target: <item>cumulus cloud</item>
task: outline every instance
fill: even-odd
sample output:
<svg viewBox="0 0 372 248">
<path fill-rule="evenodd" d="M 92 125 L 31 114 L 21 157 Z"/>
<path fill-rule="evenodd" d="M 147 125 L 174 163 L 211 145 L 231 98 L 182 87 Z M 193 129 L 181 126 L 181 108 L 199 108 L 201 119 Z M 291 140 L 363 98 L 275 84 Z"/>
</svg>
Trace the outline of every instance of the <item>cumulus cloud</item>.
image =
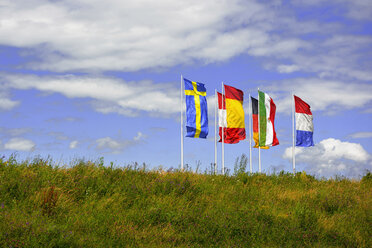
<svg viewBox="0 0 372 248">
<path fill-rule="evenodd" d="M 77 147 L 79 142 L 77 140 L 73 140 L 75 141 L 70 142 L 69 148 L 72 149 L 78 148 Z"/>
<path fill-rule="evenodd" d="M 141 132 L 139 132 L 138 131 L 137 136 L 136 136 L 132 139 L 135 141 L 139 141 L 145 139 L 147 136 Z"/>
<path fill-rule="evenodd" d="M 23 55 L 33 58 L 31 63 L 24 65 L 29 68 L 61 72 L 82 71 L 91 72 L 112 70 L 135 71 L 151 68 L 167 68 L 177 65 L 197 62 L 206 63 L 225 61 L 242 54 L 253 56 L 264 57 L 281 73 L 288 73 L 299 70 L 331 76 L 346 76 L 360 80 L 371 80 L 372 76 L 370 70 L 369 55 L 363 52 L 371 49 L 371 37 L 355 34 L 348 34 L 350 28 L 345 28 L 346 22 L 334 24 L 315 20 L 300 20 L 296 17 L 296 9 L 289 4 L 283 4 L 279 1 L 231 0 L 185 0 L 173 1 L 161 0 L 155 1 L 149 0 L 103 1 L 93 0 L 89 1 L 81 0 L 50 1 L 44 0 L 23 1 L 3 0 L 0 10 L 0 44 L 21 48 Z M 353 1 L 339 0 L 337 5 L 350 10 L 348 15 L 357 17 L 370 16 L 371 6 L 364 0 Z M 301 6 L 310 8 L 327 1 L 305 1 Z M 283 65 L 283 61 L 294 65 Z"/>
<path fill-rule="evenodd" d="M 0 73 L 0 84 L 3 88 L 10 89 L 19 89 L 23 90 L 36 89 L 45 92 L 62 94 L 70 98 L 83 98 L 90 99 L 91 106 L 98 112 L 106 114 L 111 113 L 116 113 L 133 117 L 138 116 L 141 112 L 145 112 L 152 116 L 170 117 L 172 115 L 179 113 L 179 82 L 169 83 L 156 83 L 149 81 L 130 82 L 116 78 L 100 76 L 82 76 L 70 75 L 48 76 L 38 76 L 27 74 L 8 74 Z M 353 83 L 341 81 L 318 78 L 293 78 L 262 85 L 260 88 L 268 93 L 274 100 L 277 106 L 277 112 L 290 113 L 291 107 L 291 103 L 290 92 L 293 92 L 311 105 L 312 110 L 318 111 L 323 110 L 330 114 L 346 109 L 361 108 L 367 106 L 372 100 L 372 95 L 368 93 L 372 91 L 372 85 L 368 83 Z M 213 120 L 214 114 L 214 97 L 213 93 L 209 93 L 208 100 L 208 109 L 209 115 Z M 48 120 L 53 122 L 70 121 L 79 121 L 75 118 L 65 118 L 63 119 L 54 119 Z"/>
<path fill-rule="evenodd" d="M 34 142 L 30 140 L 22 138 L 13 138 L 4 144 L 4 148 L 8 150 L 23 151 L 34 151 L 36 146 Z"/>
<path fill-rule="evenodd" d="M 77 122 L 81 121 L 81 118 L 71 117 L 64 117 L 60 118 L 54 117 L 55 118 L 51 118 L 45 121 L 48 122 L 49 122 L 58 124 L 66 122 Z"/>
<path fill-rule="evenodd" d="M 0 81 L 3 87 L 26 90 L 31 89 L 36 89 L 44 92 L 59 93 L 71 98 L 86 98 L 92 100 L 92 105 L 96 111 L 104 113 L 111 113 L 113 112 L 129 116 L 134 116 L 143 111 L 151 113 L 154 115 L 166 115 L 179 112 L 179 104 L 180 100 L 179 95 L 178 82 L 174 84 L 168 83 L 156 84 L 151 81 L 129 82 L 120 79 L 107 77 L 79 76 L 70 75 L 56 76 L 49 76 L 21 75 L 0 74 Z"/>
<path fill-rule="evenodd" d="M 115 151 L 117 151 L 121 149 L 127 145 L 127 143 L 125 142 L 119 142 L 115 140 L 110 137 L 103 137 L 105 138 L 96 139 L 97 149 L 101 150 L 105 149 L 109 149 Z"/>
<path fill-rule="evenodd" d="M 296 147 L 295 152 L 297 163 L 301 163 L 306 165 L 306 170 L 311 173 L 323 177 L 330 177 L 340 175 L 351 177 L 358 177 L 364 174 L 366 170 L 372 170 L 372 161 L 371 156 L 360 144 L 342 141 L 337 139 L 330 138 L 321 141 L 321 142 L 313 147 L 308 148 Z M 290 160 L 292 159 L 292 147 L 286 149 L 283 155 L 283 158 Z"/>
<path fill-rule="evenodd" d="M 2 98 L 0 100 L 0 109 L 3 110 L 8 110 L 12 109 L 18 105 L 19 103 L 18 101 L 14 101 L 10 99 Z"/>
<path fill-rule="evenodd" d="M 141 143 L 145 140 L 147 136 L 144 134 L 140 132 L 138 132 L 136 136 L 131 139 L 120 139 L 122 138 L 115 139 L 110 137 L 106 137 L 98 139 L 95 142 L 95 147 L 97 151 L 115 154 L 121 153 L 122 152 L 126 149 L 133 146 Z"/>
<path fill-rule="evenodd" d="M 334 113 L 341 110 L 357 108 L 361 108 L 369 104 L 372 100 L 372 95 L 369 93 L 372 92 L 372 85 L 368 83 L 354 83 L 316 78 L 297 78 L 293 79 L 288 79 L 284 81 L 277 82 L 260 87 L 262 90 L 267 91 L 274 100 L 277 105 L 277 112 L 291 113 L 291 100 L 290 93 L 292 92 L 300 97 L 310 105 L 312 110 L 317 110 L 315 111 L 323 110 L 330 114 Z"/>
<path fill-rule="evenodd" d="M 0 89 L 0 110 L 10 110 L 14 108 L 20 104 L 20 102 L 18 101 L 11 100 L 8 94 Z"/>
<path fill-rule="evenodd" d="M 354 133 L 349 136 L 352 138 L 356 138 L 354 139 L 361 138 L 372 138 L 372 132 L 356 132 L 358 133 Z"/>
<path fill-rule="evenodd" d="M 372 72 L 368 69 L 371 65 L 368 59 L 369 54 L 364 51 L 369 51 L 372 47 L 372 37 L 365 35 L 346 34 L 334 32 L 332 36 L 325 36 L 320 44 L 316 41 L 308 41 L 315 45 L 313 49 L 309 49 L 300 53 L 295 54 L 291 54 L 291 60 L 305 71 L 309 72 L 316 73 L 322 78 L 336 78 L 340 79 L 345 78 L 349 80 L 372 81 Z"/>
<path fill-rule="evenodd" d="M 51 136 L 58 140 L 68 140 L 69 138 L 62 132 L 48 132 L 47 135 Z"/>
<path fill-rule="evenodd" d="M 258 42 L 261 48 L 266 39 L 265 30 L 269 28 L 258 24 L 266 16 L 270 16 L 270 6 L 265 6 L 254 1 L 226 0 L 219 1 L 211 0 L 200 1 L 196 0 L 187 1 L 143 0 L 109 1 L 104 2 L 96 0 L 86 1 L 82 0 L 50 1 L 45 0 L 23 1 L 4 0 L 0 12 L 1 27 L 0 32 L 0 43 L 12 46 L 29 48 L 28 52 L 32 52 L 36 55 L 40 55 L 41 63 L 31 63 L 29 67 L 57 71 L 80 70 L 123 70 L 130 71 L 148 68 L 170 66 L 181 63 L 187 63 L 196 59 L 208 61 L 219 61 L 228 59 L 244 51 Z M 241 25 L 249 22 L 256 24 L 247 28 Z"/>
<path fill-rule="evenodd" d="M 100 72 L 109 70 L 136 71 L 150 68 L 171 67 L 179 64 L 223 62 L 240 55 L 258 56 L 266 68 L 275 70 L 281 73 L 290 73 L 300 71 L 313 73 L 313 78 L 301 79 L 293 79 L 287 83 L 278 82 L 267 87 L 273 94 L 279 112 L 287 112 L 290 108 L 290 102 L 286 99 L 289 91 L 293 91 L 306 99 L 314 99 L 310 104 L 315 111 L 327 109 L 333 112 L 343 108 L 349 109 L 365 106 L 371 99 L 370 95 L 372 78 L 370 54 L 365 51 L 371 51 L 372 36 L 350 31 L 350 22 L 325 22 L 321 20 L 309 20 L 296 18 L 296 10 L 300 7 L 305 9 L 329 3 L 323 0 L 307 1 L 296 1 L 291 4 L 282 4 L 281 1 L 227 0 L 184 1 L 150 0 L 102 1 L 95 0 L 87 1 L 83 0 L 49 1 L 45 0 L 21 1 L 3 0 L 0 9 L 0 45 L 19 47 L 20 53 L 31 58 L 29 63 L 23 67 L 61 72 Z M 179 111 L 178 85 L 156 84 L 151 81 L 131 82 L 123 80 L 88 74 L 88 76 L 64 75 L 46 77 L 27 75 L 0 75 L 0 80 L 8 82 L 7 88 L 24 89 L 35 89 L 45 92 L 56 92 L 71 98 L 89 98 L 94 109 L 102 113 L 117 113 L 128 116 L 136 116 L 142 111 L 157 115 L 168 115 Z M 342 9 L 371 11 L 371 5 L 366 0 L 335 0 Z M 11 109 L 17 106 L 19 102 L 11 100 L 7 93 L 0 93 L 0 109 Z M 332 13 L 342 20 L 350 12 Z"/>
<path fill-rule="evenodd" d="M 9 137 L 19 136 L 23 135 L 27 133 L 31 133 L 32 131 L 32 129 L 30 128 L 10 128 L 0 127 L 0 133 L 7 137 L 11 136 Z"/>
<path fill-rule="evenodd" d="M 291 73 L 299 70 L 300 69 L 299 66 L 295 65 L 279 65 L 277 68 L 278 72 L 283 73 Z"/>
<path fill-rule="evenodd" d="M 292 0 L 293 4 L 300 6 L 306 5 L 326 7 L 325 6 L 335 5 L 339 7 L 339 11 L 340 11 L 347 17 L 358 20 L 372 20 L 372 5 L 370 1 L 368 0 L 335 0 L 331 1 L 325 0 Z"/>
</svg>

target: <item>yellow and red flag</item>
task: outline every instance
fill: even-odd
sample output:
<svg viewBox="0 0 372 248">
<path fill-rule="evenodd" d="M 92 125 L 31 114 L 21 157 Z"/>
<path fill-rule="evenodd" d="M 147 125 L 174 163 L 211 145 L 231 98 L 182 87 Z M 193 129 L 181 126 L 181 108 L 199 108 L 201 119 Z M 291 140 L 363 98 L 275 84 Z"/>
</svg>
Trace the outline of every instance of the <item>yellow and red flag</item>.
<svg viewBox="0 0 372 248">
<path fill-rule="evenodd" d="M 219 142 L 222 142 L 222 127 L 224 131 L 224 143 L 234 144 L 246 138 L 244 116 L 243 101 L 244 95 L 243 91 L 240 90 L 228 85 L 224 85 L 225 94 L 224 96 L 220 93 L 218 93 L 219 119 L 219 132 L 220 138 Z"/>
</svg>

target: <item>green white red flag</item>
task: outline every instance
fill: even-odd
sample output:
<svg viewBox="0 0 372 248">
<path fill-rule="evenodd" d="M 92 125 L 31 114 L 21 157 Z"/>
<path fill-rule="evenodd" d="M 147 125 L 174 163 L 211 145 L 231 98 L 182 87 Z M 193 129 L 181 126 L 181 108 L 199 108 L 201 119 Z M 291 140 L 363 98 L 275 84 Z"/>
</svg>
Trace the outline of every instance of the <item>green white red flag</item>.
<svg viewBox="0 0 372 248">
<path fill-rule="evenodd" d="M 259 125 L 259 147 L 270 146 L 275 146 L 279 144 L 276 134 L 274 125 L 276 106 L 271 97 L 267 94 L 263 92 L 258 91 Z"/>
</svg>

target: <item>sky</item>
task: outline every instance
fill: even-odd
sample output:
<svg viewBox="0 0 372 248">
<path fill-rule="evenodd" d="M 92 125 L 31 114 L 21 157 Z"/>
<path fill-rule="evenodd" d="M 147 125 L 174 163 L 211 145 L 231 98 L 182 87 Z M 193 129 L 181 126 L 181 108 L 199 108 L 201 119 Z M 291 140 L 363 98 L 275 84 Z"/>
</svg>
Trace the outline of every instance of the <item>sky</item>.
<svg viewBox="0 0 372 248">
<path fill-rule="evenodd" d="M 51 157 L 55 163 L 64 166 L 81 159 L 95 161 L 102 157 L 107 165 L 111 163 L 118 167 L 136 163 L 145 163 L 149 169 L 162 168 L 166 170 L 180 167 L 180 85 L 181 75 L 190 80 L 204 83 L 207 90 L 209 122 L 209 134 L 207 139 L 184 138 L 184 162 L 194 171 L 208 171 L 214 161 L 214 92 L 221 89 L 221 82 L 243 90 L 247 136 L 249 124 L 248 95 L 257 96 L 257 88 L 270 95 L 277 106 L 275 126 L 280 145 L 261 152 L 262 170 L 266 173 L 283 171 L 292 172 L 292 142 L 291 93 L 299 96 L 310 105 L 314 118 L 314 148 L 296 148 L 296 170 L 323 178 L 338 177 L 359 178 L 372 168 L 372 2 L 368 0 L 266 0 L 262 1 L 240 0 L 156 0 L 0 0 L 0 153 L 7 158 L 14 154 L 19 160 Z M 225 167 L 233 172 L 235 160 L 243 154 L 249 155 L 249 139 L 236 144 L 225 144 Z M 258 150 L 252 149 L 253 172 L 258 172 Z M 221 144 L 217 150 L 219 171 L 221 166 Z"/>
</svg>

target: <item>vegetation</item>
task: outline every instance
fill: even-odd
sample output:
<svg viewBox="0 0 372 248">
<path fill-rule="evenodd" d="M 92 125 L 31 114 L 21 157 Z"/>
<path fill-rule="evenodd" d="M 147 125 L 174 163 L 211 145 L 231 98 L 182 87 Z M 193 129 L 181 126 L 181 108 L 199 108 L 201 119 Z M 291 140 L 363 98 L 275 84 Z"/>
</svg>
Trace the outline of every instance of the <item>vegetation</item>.
<svg viewBox="0 0 372 248">
<path fill-rule="evenodd" d="M 199 174 L 174 170 L 167 172 L 162 170 L 150 171 L 138 166 L 128 166 L 121 168 L 103 166 L 103 160 L 95 162 L 85 161 L 78 161 L 71 167 L 58 167 L 50 161 L 38 158 L 31 161 L 18 162 L 12 157 L 7 160 L 0 158 L 0 247 L 372 247 L 371 239 L 372 229 L 372 178 L 370 172 L 358 181 L 344 179 L 318 180 L 304 173 L 291 174 L 282 172 L 274 175 L 255 174 L 251 175 L 244 172 L 245 157 L 237 161 L 233 176 Z"/>
</svg>

